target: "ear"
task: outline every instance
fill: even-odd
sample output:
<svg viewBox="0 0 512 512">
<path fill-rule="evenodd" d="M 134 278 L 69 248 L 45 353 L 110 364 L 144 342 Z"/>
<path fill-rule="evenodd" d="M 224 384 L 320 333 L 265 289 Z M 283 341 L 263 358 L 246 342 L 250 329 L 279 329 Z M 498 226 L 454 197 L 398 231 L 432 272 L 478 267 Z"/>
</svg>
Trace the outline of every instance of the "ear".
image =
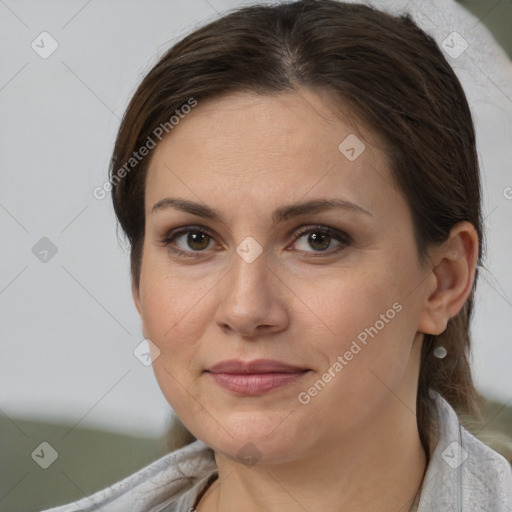
<svg viewBox="0 0 512 512">
<path fill-rule="evenodd" d="M 433 266 L 432 272 L 435 276 L 436 286 L 427 291 L 420 316 L 418 330 L 423 333 L 436 335 L 442 333 L 446 328 L 449 319 L 455 316 L 462 308 L 473 286 L 478 255 L 478 236 L 474 227 L 471 223 L 464 221 L 455 225 L 450 232 L 449 238 L 441 245 L 434 249 L 431 259 Z"/>
</svg>

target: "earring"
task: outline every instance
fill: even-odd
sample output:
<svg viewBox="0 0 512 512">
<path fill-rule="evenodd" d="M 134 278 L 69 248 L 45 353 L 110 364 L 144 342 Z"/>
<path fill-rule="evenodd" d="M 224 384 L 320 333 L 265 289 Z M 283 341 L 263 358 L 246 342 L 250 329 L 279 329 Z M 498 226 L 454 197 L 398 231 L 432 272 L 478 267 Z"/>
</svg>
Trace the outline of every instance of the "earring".
<svg viewBox="0 0 512 512">
<path fill-rule="evenodd" d="M 436 347 L 433 353 L 434 357 L 441 359 L 445 358 L 447 354 L 447 351 L 445 347 L 443 346 L 440 346 Z"/>
</svg>

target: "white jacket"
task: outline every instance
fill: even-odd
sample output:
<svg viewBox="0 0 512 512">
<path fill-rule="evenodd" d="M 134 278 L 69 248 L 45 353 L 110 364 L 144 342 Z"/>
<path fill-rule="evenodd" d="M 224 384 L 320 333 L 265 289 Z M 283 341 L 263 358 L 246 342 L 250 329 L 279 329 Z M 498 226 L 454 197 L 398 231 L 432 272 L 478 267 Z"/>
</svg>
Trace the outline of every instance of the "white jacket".
<svg viewBox="0 0 512 512">
<path fill-rule="evenodd" d="M 440 421 L 440 435 L 424 477 L 417 512 L 512 512 L 512 469 L 507 460 L 476 438 L 462 427 L 454 410 L 440 395 L 434 394 Z M 44 512 L 127 512 L 190 512 L 198 493 L 207 485 L 210 478 L 215 479 L 218 475 L 212 449 L 198 440 L 163 457 L 114 485 L 73 503 L 50 509 Z"/>
</svg>

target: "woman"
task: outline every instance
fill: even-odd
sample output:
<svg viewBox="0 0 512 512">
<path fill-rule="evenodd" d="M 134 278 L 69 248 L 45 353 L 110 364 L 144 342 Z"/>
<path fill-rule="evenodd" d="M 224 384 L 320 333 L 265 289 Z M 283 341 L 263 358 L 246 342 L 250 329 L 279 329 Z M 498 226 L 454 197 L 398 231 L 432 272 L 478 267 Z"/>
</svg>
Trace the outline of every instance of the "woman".
<svg viewBox="0 0 512 512">
<path fill-rule="evenodd" d="M 472 118 L 462 87 L 434 40 L 417 27 L 409 16 L 395 17 L 362 5 L 305 0 L 287 4 L 248 7 L 231 13 L 187 36 L 170 49 L 146 76 L 129 105 L 118 134 L 111 165 L 111 186 L 115 213 L 131 245 L 132 290 L 161 390 L 189 434 L 189 443 L 110 488 L 54 511 L 89 510 L 181 511 L 417 511 L 504 511 L 512 509 L 512 473 L 507 461 L 462 428 L 455 413 L 477 413 L 476 394 L 468 361 L 470 343 L 469 324 L 483 240 L 478 166 Z"/>
</svg>

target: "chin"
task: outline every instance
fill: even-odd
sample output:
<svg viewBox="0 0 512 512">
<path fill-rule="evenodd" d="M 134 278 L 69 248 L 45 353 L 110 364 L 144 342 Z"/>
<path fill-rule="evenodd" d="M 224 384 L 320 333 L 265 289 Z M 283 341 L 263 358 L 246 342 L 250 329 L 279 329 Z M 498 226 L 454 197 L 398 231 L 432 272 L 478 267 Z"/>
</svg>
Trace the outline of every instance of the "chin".
<svg viewBox="0 0 512 512">
<path fill-rule="evenodd" d="M 259 428 L 251 424 L 252 420 L 246 418 L 243 431 L 226 422 L 223 423 L 224 428 L 218 427 L 215 432 L 201 433 L 197 436 L 215 451 L 234 461 L 250 466 L 255 465 L 285 463 L 297 457 L 297 446 L 304 448 L 304 440 L 290 435 L 289 430 L 282 425 L 276 428 L 276 422 L 267 422 Z"/>
</svg>

